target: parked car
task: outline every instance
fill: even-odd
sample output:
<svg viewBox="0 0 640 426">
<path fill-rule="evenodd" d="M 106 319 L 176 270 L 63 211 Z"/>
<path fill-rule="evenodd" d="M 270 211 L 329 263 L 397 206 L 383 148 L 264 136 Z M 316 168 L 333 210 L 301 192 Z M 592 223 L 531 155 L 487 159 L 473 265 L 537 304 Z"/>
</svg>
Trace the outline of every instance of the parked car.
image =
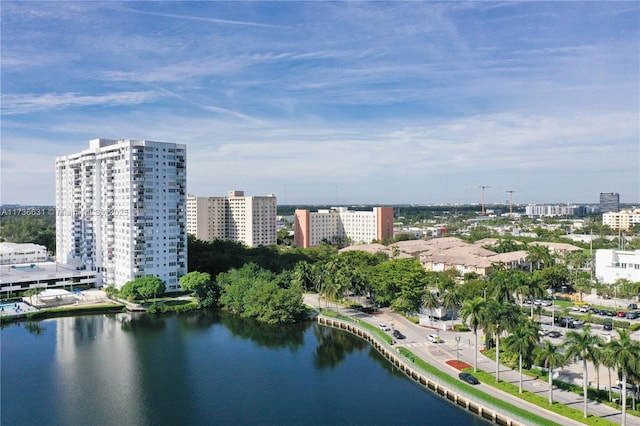
<svg viewBox="0 0 640 426">
<path fill-rule="evenodd" d="M 540 336 L 544 336 L 548 335 L 549 331 L 548 330 L 540 329 L 538 332 L 538 333 Z"/>
<path fill-rule="evenodd" d="M 560 332 L 556 331 L 550 331 L 547 335 L 552 338 L 558 338 L 562 336 L 562 334 Z"/>
<path fill-rule="evenodd" d="M 575 328 L 574 319 L 565 317 L 562 317 L 559 322 L 559 326 L 567 328 Z"/>
<path fill-rule="evenodd" d="M 394 330 L 393 332 L 393 336 L 398 339 L 405 339 L 406 337 L 398 330 Z"/>
<path fill-rule="evenodd" d="M 543 299 L 541 303 L 542 305 L 543 306 L 551 306 L 553 305 L 553 301 L 552 300 L 544 299 L 544 301 Z"/>
<path fill-rule="evenodd" d="M 607 316 L 613 317 L 616 316 L 616 312 L 611 310 L 608 310 L 607 312 Z"/>
<path fill-rule="evenodd" d="M 613 323 L 611 319 L 606 319 L 603 325 L 603 329 L 606 330 L 612 330 L 613 328 Z"/>
<path fill-rule="evenodd" d="M 383 323 L 380 323 L 379 326 L 380 329 L 384 331 L 389 331 L 392 329 L 389 326 Z"/>
<path fill-rule="evenodd" d="M 607 316 L 607 311 L 605 310 L 601 310 L 597 313 L 602 316 Z"/>
<path fill-rule="evenodd" d="M 627 309 L 632 310 L 636 310 L 638 309 L 638 305 L 634 303 L 627 305 Z"/>
<path fill-rule="evenodd" d="M 434 334 L 431 334 L 427 336 L 427 338 L 428 340 L 434 343 L 439 343 L 440 341 L 440 339 L 438 335 Z"/>
<path fill-rule="evenodd" d="M 628 313 L 627 311 L 626 318 L 629 319 L 637 319 L 639 316 L 640 315 L 638 311 L 629 311 Z"/>
<path fill-rule="evenodd" d="M 615 394 L 616 394 L 620 395 L 622 392 L 622 388 L 619 386 L 615 385 L 611 387 L 611 391 Z M 627 387 L 626 390 L 627 396 L 634 396 L 634 392 L 633 387 Z"/>
<path fill-rule="evenodd" d="M 460 379 L 465 382 L 472 385 L 477 385 L 480 383 L 478 379 L 474 376 L 468 373 L 460 373 L 459 376 Z"/>
<path fill-rule="evenodd" d="M 589 311 L 590 307 L 591 306 L 585 305 L 583 307 L 582 305 L 579 309 L 580 312 L 585 313 Z"/>
<path fill-rule="evenodd" d="M 626 316 L 626 312 L 624 311 L 618 311 L 617 314 L 618 317 L 625 318 Z"/>
</svg>

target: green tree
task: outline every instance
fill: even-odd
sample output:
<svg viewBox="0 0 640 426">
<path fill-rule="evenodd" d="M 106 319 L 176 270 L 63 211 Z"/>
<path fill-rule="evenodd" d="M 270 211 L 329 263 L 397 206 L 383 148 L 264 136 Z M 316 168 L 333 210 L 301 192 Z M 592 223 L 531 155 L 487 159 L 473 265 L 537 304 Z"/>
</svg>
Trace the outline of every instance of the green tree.
<svg viewBox="0 0 640 426">
<path fill-rule="evenodd" d="M 509 351 L 517 355 L 519 359 L 519 370 L 520 374 L 519 383 L 519 393 L 523 392 L 522 388 L 523 380 L 522 372 L 523 366 L 523 357 L 528 357 L 533 351 L 536 348 L 539 341 L 539 325 L 532 320 L 528 320 L 515 328 L 512 334 L 505 339 L 505 343 Z"/>
<path fill-rule="evenodd" d="M 165 292 L 165 285 L 163 281 L 159 278 L 154 276 L 145 276 L 136 280 L 138 284 L 136 290 L 140 296 L 145 302 L 149 299 Z"/>
<path fill-rule="evenodd" d="M 474 372 L 477 372 L 478 337 L 478 329 L 482 322 L 482 315 L 485 304 L 483 297 L 476 297 L 475 299 L 467 300 L 463 303 L 460 311 L 460 315 L 463 322 L 469 326 L 474 331 Z"/>
<path fill-rule="evenodd" d="M 566 357 L 560 350 L 560 346 L 555 345 L 548 340 L 544 340 L 543 346 L 537 348 L 534 353 L 536 362 L 548 369 L 549 391 L 549 405 L 553 405 L 553 370 L 564 365 L 566 361 Z"/>
<path fill-rule="evenodd" d="M 160 278 L 149 275 L 150 276 L 139 277 L 124 284 L 120 290 L 120 295 L 128 300 L 143 299 L 145 302 L 152 297 L 165 292 L 165 285 Z"/>
<path fill-rule="evenodd" d="M 599 349 L 604 343 L 602 339 L 598 336 L 590 333 L 590 326 L 585 326 L 581 332 L 571 331 L 566 334 L 566 340 L 564 344 L 566 358 L 578 361 L 582 361 L 583 365 L 583 379 L 584 415 L 585 419 L 588 415 L 588 376 L 587 363 L 591 362 L 594 364 L 598 363 L 598 353 Z"/>
<path fill-rule="evenodd" d="M 630 335 L 626 330 L 618 329 L 619 339 L 614 340 L 607 344 L 608 348 L 606 352 L 612 363 L 618 370 L 621 377 L 621 383 L 622 422 L 622 426 L 626 425 L 626 388 L 627 378 L 636 374 L 640 369 L 640 343 L 631 339 Z"/>
<path fill-rule="evenodd" d="M 217 305 L 219 299 L 220 291 L 219 287 L 216 281 L 212 280 L 210 274 L 196 271 L 192 271 L 180 278 L 181 289 L 185 291 L 190 291 L 195 295 L 198 300 L 198 304 L 203 307 L 211 307 Z"/>
<path fill-rule="evenodd" d="M 374 267 L 370 278 L 375 294 L 376 301 L 383 305 L 389 305 L 393 308 L 406 313 L 418 311 L 420 307 L 423 293 L 427 279 L 424 269 L 418 260 L 413 258 L 404 258 L 384 262 Z"/>
<path fill-rule="evenodd" d="M 556 264 L 549 267 L 545 267 L 542 270 L 536 271 L 536 278 L 541 282 L 543 286 L 549 289 L 556 289 L 560 288 L 564 285 L 568 284 L 569 280 L 569 272 L 565 264 Z"/>
</svg>

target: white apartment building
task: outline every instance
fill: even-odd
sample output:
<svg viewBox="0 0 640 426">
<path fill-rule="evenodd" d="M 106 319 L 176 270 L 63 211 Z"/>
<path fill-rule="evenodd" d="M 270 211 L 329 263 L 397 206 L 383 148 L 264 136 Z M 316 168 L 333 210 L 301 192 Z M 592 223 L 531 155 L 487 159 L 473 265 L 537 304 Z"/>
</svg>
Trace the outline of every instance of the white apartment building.
<svg viewBox="0 0 640 426">
<path fill-rule="evenodd" d="M 631 210 L 624 210 L 617 212 L 613 212 L 603 213 L 603 220 L 602 218 L 603 225 L 606 225 L 614 229 L 630 230 L 633 225 L 640 223 L 640 209 L 635 209 Z"/>
<path fill-rule="evenodd" d="M 296 210 L 294 219 L 295 229 L 295 245 L 302 248 L 311 247 L 319 245 L 324 241 L 346 245 L 353 244 L 367 244 L 375 240 L 379 241 L 385 238 L 393 238 L 393 207 L 376 207 L 371 211 L 352 211 L 345 207 L 333 207 L 329 209 L 321 209 L 316 212 L 302 209 Z"/>
<path fill-rule="evenodd" d="M 31 243 L 20 243 L 0 242 L 0 265 L 44 262 L 48 260 L 47 248 L 42 245 Z"/>
<path fill-rule="evenodd" d="M 142 140 L 120 140 L 96 139 L 90 141 L 89 149 L 76 154 L 56 158 L 56 226 L 57 262 L 75 264 L 97 272 L 97 285 L 113 285 L 119 288 L 127 282 L 138 277 L 153 275 L 164 281 L 167 291 L 179 291 L 179 278 L 187 272 L 186 195 L 186 145 Z"/>
<path fill-rule="evenodd" d="M 599 282 L 607 284 L 611 284 L 620 279 L 627 279 L 633 282 L 640 282 L 640 250 L 628 251 L 609 249 L 597 249 L 595 259 L 595 274 Z"/>
<path fill-rule="evenodd" d="M 224 239 L 240 242 L 249 247 L 264 245 L 273 245 L 277 243 L 277 199 L 275 195 L 259 196 L 245 196 L 243 191 L 229 191 L 228 197 L 198 197 L 190 195 L 187 198 L 187 232 L 204 241 L 212 241 L 218 239 Z"/>
<path fill-rule="evenodd" d="M 584 207 L 580 206 L 570 205 L 543 205 L 529 204 L 525 210 L 525 214 L 530 217 L 544 217 L 567 216 L 573 216 L 584 212 Z"/>
</svg>

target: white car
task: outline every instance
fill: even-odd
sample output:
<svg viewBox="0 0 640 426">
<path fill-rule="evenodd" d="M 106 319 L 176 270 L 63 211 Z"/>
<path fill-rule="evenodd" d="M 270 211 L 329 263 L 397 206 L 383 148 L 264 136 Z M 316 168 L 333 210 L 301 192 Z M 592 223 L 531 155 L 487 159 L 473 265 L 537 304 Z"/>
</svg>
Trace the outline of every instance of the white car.
<svg viewBox="0 0 640 426">
<path fill-rule="evenodd" d="M 431 334 L 427 336 L 427 338 L 428 340 L 434 343 L 439 343 L 440 341 L 440 339 L 438 335 L 434 334 Z"/>
<path fill-rule="evenodd" d="M 389 326 L 383 323 L 380 323 L 379 326 L 380 329 L 384 331 L 389 331 L 392 329 Z"/>
</svg>

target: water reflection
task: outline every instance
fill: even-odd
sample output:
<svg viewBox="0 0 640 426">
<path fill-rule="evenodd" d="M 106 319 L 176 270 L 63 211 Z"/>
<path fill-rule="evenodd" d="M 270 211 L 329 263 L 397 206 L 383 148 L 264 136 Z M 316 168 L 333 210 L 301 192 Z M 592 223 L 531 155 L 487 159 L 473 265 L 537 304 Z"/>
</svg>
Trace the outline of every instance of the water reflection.
<svg viewBox="0 0 640 426">
<path fill-rule="evenodd" d="M 25 323 L 25 329 L 30 333 L 35 335 L 39 335 L 43 333 L 46 329 L 42 322 L 38 321 L 29 321 Z"/>
<path fill-rule="evenodd" d="M 418 390 L 364 341 L 345 332 L 311 323 L 273 327 L 221 313 L 201 313 L 197 315 L 154 317 L 137 314 L 98 315 L 16 324 L 2 330 L 2 402 L 0 409 L 2 424 L 129 425 L 179 424 L 184 426 L 209 424 L 230 425 L 276 424 L 280 425 L 373 424 L 422 424 L 435 412 L 451 425 L 466 425 L 482 422 L 428 392 Z"/>
<path fill-rule="evenodd" d="M 270 325 L 258 322 L 252 319 L 243 318 L 229 314 L 221 313 L 219 319 L 222 324 L 235 336 L 247 339 L 259 346 L 274 349 L 286 348 L 293 353 L 304 344 L 304 333 L 311 323 L 301 323 L 286 325 Z"/>
<path fill-rule="evenodd" d="M 363 350 L 369 345 L 363 340 L 357 338 L 346 333 L 329 327 L 319 326 L 314 328 L 314 333 L 319 343 L 314 354 L 314 366 L 320 369 L 333 369 L 343 362 L 347 355 L 355 351 Z"/>
</svg>

